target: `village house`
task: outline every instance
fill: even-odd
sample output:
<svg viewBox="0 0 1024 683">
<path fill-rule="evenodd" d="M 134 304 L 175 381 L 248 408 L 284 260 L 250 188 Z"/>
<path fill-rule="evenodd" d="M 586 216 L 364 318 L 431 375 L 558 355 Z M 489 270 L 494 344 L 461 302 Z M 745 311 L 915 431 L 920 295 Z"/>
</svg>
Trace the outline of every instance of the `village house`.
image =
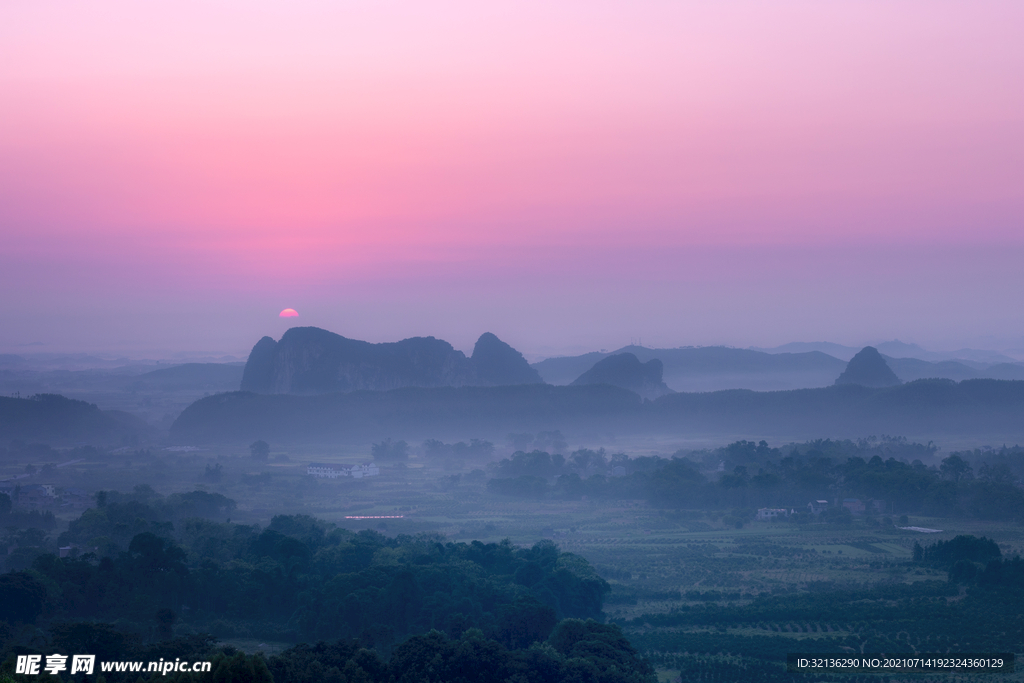
<svg viewBox="0 0 1024 683">
<path fill-rule="evenodd" d="M 842 507 L 846 508 L 853 514 L 863 514 L 866 508 L 864 502 L 859 499 L 853 498 L 845 498 L 842 502 Z"/>
<path fill-rule="evenodd" d="M 21 487 L 18 493 L 18 501 L 20 505 L 28 507 L 40 507 L 47 506 L 55 502 L 54 489 L 53 485 L 42 485 L 34 484 Z"/>
<path fill-rule="evenodd" d="M 824 512 L 828 509 L 828 501 L 819 499 L 814 501 L 809 502 L 807 506 L 809 510 L 812 515 L 818 515 Z"/>
<path fill-rule="evenodd" d="M 885 509 L 885 500 L 873 500 L 871 499 L 863 500 L 852 498 L 847 498 L 842 500 L 842 507 L 849 509 L 852 514 L 879 513 L 883 513 Z"/>
<path fill-rule="evenodd" d="M 79 488 L 65 488 L 62 494 L 63 505 L 74 507 L 88 507 L 92 501 L 92 497 L 84 490 Z"/>
<path fill-rule="evenodd" d="M 764 521 L 770 521 L 775 519 L 778 517 L 788 517 L 789 511 L 785 509 L 762 508 L 757 511 L 756 519 Z"/>
<path fill-rule="evenodd" d="M 378 467 L 375 463 L 366 464 L 355 466 L 351 466 L 348 474 L 354 478 L 359 478 L 371 476 L 376 476 L 380 474 L 380 471 Z"/>
</svg>

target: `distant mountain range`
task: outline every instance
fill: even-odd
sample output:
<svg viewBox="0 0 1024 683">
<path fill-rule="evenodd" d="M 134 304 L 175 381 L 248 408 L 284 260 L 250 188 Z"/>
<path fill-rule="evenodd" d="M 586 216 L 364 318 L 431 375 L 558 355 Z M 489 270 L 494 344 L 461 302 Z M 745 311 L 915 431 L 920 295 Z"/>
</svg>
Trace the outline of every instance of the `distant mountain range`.
<svg viewBox="0 0 1024 683">
<path fill-rule="evenodd" d="M 212 391 L 229 391 L 237 389 L 240 385 L 243 375 L 244 366 L 238 363 L 186 363 L 186 364 L 157 369 L 134 377 L 127 386 L 135 390 L 148 389 L 157 389 L 168 391 L 188 389 Z"/>
<path fill-rule="evenodd" d="M 971 365 L 977 369 L 1000 363 L 1019 363 L 1017 359 L 995 351 L 966 348 L 949 352 L 936 352 L 928 351 L 916 344 L 909 344 L 896 340 L 872 344 L 884 356 L 903 359 L 916 359 L 933 362 L 954 361 Z M 819 351 L 848 362 L 862 347 L 853 347 L 827 342 L 793 342 L 772 348 L 763 348 L 753 347 L 752 350 L 768 353 L 800 353 L 814 351 Z"/>
<path fill-rule="evenodd" d="M 642 433 L 694 437 L 771 437 L 795 439 L 893 434 L 924 438 L 955 435 L 986 438 L 995 443 L 1024 441 L 1024 382 L 988 380 L 922 380 L 891 387 L 871 388 L 853 384 L 778 392 L 735 390 L 704 393 L 674 393 L 646 402 L 633 392 L 604 384 L 575 386 L 528 385 L 489 387 L 404 388 L 390 391 L 362 391 L 315 395 L 261 394 L 237 392 L 206 397 L 189 406 L 173 424 L 169 435 L 179 443 L 237 442 L 257 439 L 309 443 L 326 440 L 353 441 L 387 438 L 465 438 L 466 434 L 491 435 L 559 429 L 568 435 L 622 435 Z"/>
<path fill-rule="evenodd" d="M 711 391 L 733 388 L 744 388 L 763 391 L 826 386 L 832 384 L 846 366 L 845 362 L 821 352 L 811 352 L 791 354 L 771 354 L 755 351 L 725 347 L 688 347 L 673 349 L 652 349 L 633 345 L 608 353 L 591 353 L 573 357 L 552 358 L 533 364 L 544 380 L 552 384 L 569 384 L 603 358 L 629 352 L 643 362 L 655 359 L 662 361 L 664 382 L 674 391 L 689 392 Z"/>
<path fill-rule="evenodd" d="M 244 367 L 238 363 L 186 363 L 172 366 L 149 364 L 76 370 L 62 369 L 40 370 L 17 355 L 0 356 L 0 395 L 63 394 L 98 406 L 132 412 L 165 429 L 180 415 L 177 430 L 190 423 L 193 407 L 205 395 L 242 389 L 258 394 L 300 395 L 358 393 L 362 398 L 330 399 L 367 418 L 367 429 L 378 418 L 359 401 L 379 406 L 398 400 L 389 392 L 400 389 L 538 387 L 530 391 L 437 394 L 436 398 L 469 396 L 484 403 L 479 407 L 441 401 L 436 410 L 463 410 L 468 416 L 510 400 L 510 414 L 485 418 L 496 424 L 528 413 L 538 425 L 545 410 L 553 410 L 550 422 L 565 420 L 588 425 L 610 396 L 628 396 L 643 407 L 643 398 L 664 406 L 670 392 L 688 394 L 734 390 L 772 391 L 775 398 L 744 398 L 751 405 L 776 406 L 786 391 L 830 387 L 848 370 L 846 361 L 824 351 L 842 354 L 856 350 L 831 344 L 792 344 L 768 350 L 703 347 L 663 349 L 630 346 L 614 351 L 548 359 L 530 365 L 518 351 L 489 332 L 481 335 L 469 357 L 443 340 L 425 336 L 382 345 L 351 339 L 318 328 L 305 327 L 288 330 L 278 341 L 266 336 L 255 345 Z M 878 384 L 879 373 L 892 372 L 900 383 L 911 384 L 923 379 L 943 379 L 961 382 L 986 379 L 1024 380 L 1024 363 L 1008 362 L 986 363 L 976 360 L 926 360 L 893 353 L 930 353 L 913 345 L 891 342 L 880 345 L 875 371 L 846 374 L 853 385 Z M 622 418 L 629 430 L 659 411 L 642 407 L 644 418 L 638 423 L 617 408 L 606 415 L 606 428 Z M 90 427 L 79 432 L 105 439 L 125 428 L 119 417 L 120 427 Z M 24 432 L 8 410 L 0 437 Z M 435 413 L 408 397 L 396 410 L 415 405 L 427 416 Z M 97 360 L 79 356 L 49 361 L 84 363 Z M 719 398 L 673 400 L 681 401 L 723 401 Z M 5 408 L 23 410 L 26 404 L 16 403 Z M 314 401 L 308 405 L 317 413 L 321 404 Z M 277 405 L 260 400 L 251 406 Z M 541 403 L 527 406 L 531 396 Z M 281 406 L 297 406 L 284 398 Z M 45 424 L 32 417 L 31 424 Z"/>
<path fill-rule="evenodd" d="M 152 428 L 138 417 L 122 411 L 104 411 L 92 404 L 58 395 L 46 394 L 30 398 L 0 397 L 0 441 L 6 442 L 13 439 L 28 441 L 39 441 L 53 445 L 67 445 L 83 442 L 98 444 L 110 444 L 144 436 L 151 436 Z"/>
<path fill-rule="evenodd" d="M 861 349 L 851 349 L 840 358 L 810 346 L 834 350 L 837 344 L 787 344 L 793 351 L 772 352 L 726 347 L 687 347 L 672 349 L 653 349 L 631 345 L 611 352 L 594 352 L 577 356 L 551 358 L 532 364 L 546 382 L 558 385 L 570 384 L 599 361 L 613 355 L 632 352 L 640 361 L 661 360 L 664 368 L 663 378 L 668 387 L 679 392 L 698 392 L 734 389 L 749 389 L 757 391 L 772 391 L 831 386 L 846 368 L 847 362 Z M 892 357 L 879 348 L 888 365 L 901 381 L 906 382 L 922 379 L 989 379 L 1024 380 L 1024 363 L 1002 362 L 993 364 L 951 361 L 932 362 L 913 358 Z"/>
</svg>

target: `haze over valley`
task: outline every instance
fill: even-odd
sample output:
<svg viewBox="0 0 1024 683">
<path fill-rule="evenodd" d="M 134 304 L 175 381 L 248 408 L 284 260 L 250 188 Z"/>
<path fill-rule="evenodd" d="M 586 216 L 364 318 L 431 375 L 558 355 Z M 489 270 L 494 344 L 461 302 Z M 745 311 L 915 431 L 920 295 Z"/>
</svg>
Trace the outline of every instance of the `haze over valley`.
<svg viewBox="0 0 1024 683">
<path fill-rule="evenodd" d="M 1024 681 L 1024 427 L 1024 87 L 1024 4 L 1009 2 L 580 2 L 146 2 L 96 0 L 88 3 L 0 2 L 0 683 L 812 683 Z"/>
</svg>

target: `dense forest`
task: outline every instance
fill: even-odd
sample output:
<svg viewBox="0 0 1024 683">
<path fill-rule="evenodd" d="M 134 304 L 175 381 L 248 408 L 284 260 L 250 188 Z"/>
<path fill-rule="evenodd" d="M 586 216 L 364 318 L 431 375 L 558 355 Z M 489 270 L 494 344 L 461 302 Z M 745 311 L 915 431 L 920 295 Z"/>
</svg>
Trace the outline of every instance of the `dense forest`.
<svg viewBox="0 0 1024 683">
<path fill-rule="evenodd" d="M 926 466 L 922 460 L 933 461 L 938 447 L 895 439 L 844 441 L 822 440 L 772 449 L 766 442 L 741 441 L 710 451 L 681 453 L 672 458 L 638 457 L 582 449 L 565 456 L 541 451 L 517 452 L 498 463 L 486 488 L 496 494 L 530 498 L 568 498 L 643 499 L 661 508 L 714 509 L 738 509 L 738 517 L 752 517 L 756 507 L 795 509 L 794 523 L 813 521 L 806 504 L 813 499 L 827 499 L 834 509 L 822 519 L 835 523 L 850 523 L 850 516 L 834 506 L 836 500 L 849 497 L 879 501 L 878 517 L 913 513 L 995 520 L 1024 519 L 1024 492 L 1016 484 L 1022 477 L 1021 448 L 951 453 L 937 465 Z"/>
<path fill-rule="evenodd" d="M 39 646 L 41 637 L 53 648 L 92 652 L 106 659 L 204 658 L 219 655 L 218 666 L 251 670 L 269 667 L 275 681 L 350 680 L 386 681 L 453 680 L 445 671 L 478 668 L 489 676 L 464 680 L 543 680 L 646 681 L 652 671 L 614 627 L 602 625 L 602 600 L 610 588 L 581 557 L 559 551 L 550 541 L 519 549 L 508 543 L 454 543 L 435 535 L 386 537 L 371 530 L 354 533 L 307 516 L 275 516 L 267 528 L 212 521 L 231 513 L 233 502 L 217 494 L 198 492 L 161 497 L 141 486 L 131 495 L 101 491 L 95 505 L 73 521 L 58 542 L 80 550 L 78 557 L 38 554 L 27 569 L 0 575 L 0 635 L 8 669 L 14 655 Z M 265 663 L 216 647 L 208 633 L 222 637 L 240 635 L 320 645 L 299 646 Z"/>
</svg>

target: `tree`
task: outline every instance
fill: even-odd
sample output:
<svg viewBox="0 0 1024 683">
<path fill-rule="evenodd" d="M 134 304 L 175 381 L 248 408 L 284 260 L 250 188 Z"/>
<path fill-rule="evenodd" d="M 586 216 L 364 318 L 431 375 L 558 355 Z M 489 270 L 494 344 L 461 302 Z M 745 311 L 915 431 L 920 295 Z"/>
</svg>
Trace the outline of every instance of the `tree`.
<svg viewBox="0 0 1024 683">
<path fill-rule="evenodd" d="M 156 612 L 155 619 L 157 623 L 159 637 L 164 640 L 170 640 L 173 636 L 173 625 L 177 620 L 177 616 L 174 611 L 169 608 L 161 608 Z"/>
<path fill-rule="evenodd" d="M 273 683 L 274 680 L 262 656 L 258 654 L 250 656 L 240 652 L 230 658 L 225 657 L 216 664 L 213 673 L 213 683 Z"/>
<path fill-rule="evenodd" d="M 957 483 L 964 479 L 971 479 L 973 476 L 973 470 L 969 464 L 958 455 L 954 454 L 942 460 L 940 467 L 940 471 L 943 477 Z"/>
<path fill-rule="evenodd" d="M 393 442 L 391 438 L 388 438 L 379 443 L 374 443 L 371 448 L 371 453 L 375 461 L 403 461 L 408 459 L 408 444 L 404 441 Z"/>
<path fill-rule="evenodd" d="M 46 590 L 45 586 L 26 572 L 17 572 L 0 575 L 0 619 L 15 623 L 33 623 L 42 611 L 46 595 Z"/>
<path fill-rule="evenodd" d="M 6 515 L 11 511 L 12 507 L 12 503 L 11 499 L 9 495 L 5 493 L 0 493 L 0 515 Z"/>
<path fill-rule="evenodd" d="M 261 439 L 250 445 L 251 458 L 260 461 L 265 461 L 268 459 L 270 451 L 270 445 Z"/>
</svg>

